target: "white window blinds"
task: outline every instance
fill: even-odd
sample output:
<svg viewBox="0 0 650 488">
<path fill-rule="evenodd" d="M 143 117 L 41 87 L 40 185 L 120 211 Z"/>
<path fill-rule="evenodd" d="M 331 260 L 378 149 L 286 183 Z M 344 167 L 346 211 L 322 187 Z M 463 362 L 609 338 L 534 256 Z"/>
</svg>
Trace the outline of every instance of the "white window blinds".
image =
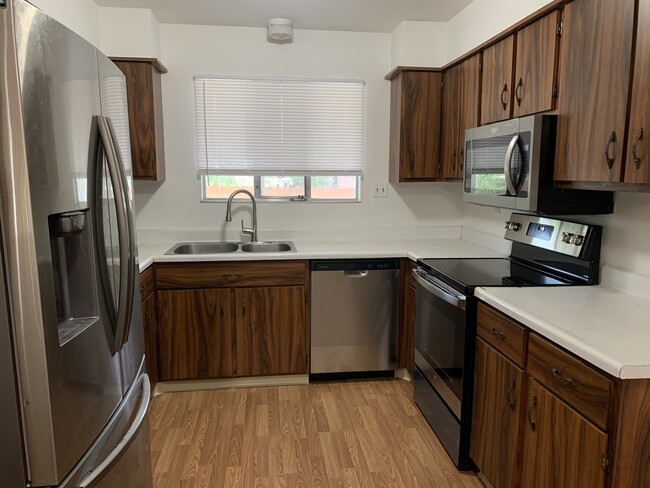
<svg viewBox="0 0 650 488">
<path fill-rule="evenodd" d="M 215 77 L 195 76 L 195 95 L 197 150 L 197 170 L 199 175 L 218 174 L 255 175 L 362 175 L 363 165 L 364 81 L 334 81 L 283 79 Z"/>
</svg>

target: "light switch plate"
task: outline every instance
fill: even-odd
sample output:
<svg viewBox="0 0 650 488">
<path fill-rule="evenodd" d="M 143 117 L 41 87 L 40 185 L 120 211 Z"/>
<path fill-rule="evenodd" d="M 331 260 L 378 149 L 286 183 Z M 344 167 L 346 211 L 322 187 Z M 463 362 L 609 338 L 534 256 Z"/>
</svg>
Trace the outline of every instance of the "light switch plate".
<svg viewBox="0 0 650 488">
<path fill-rule="evenodd" d="M 374 185 L 373 198 L 386 198 L 387 196 L 387 183 L 375 183 Z"/>
</svg>

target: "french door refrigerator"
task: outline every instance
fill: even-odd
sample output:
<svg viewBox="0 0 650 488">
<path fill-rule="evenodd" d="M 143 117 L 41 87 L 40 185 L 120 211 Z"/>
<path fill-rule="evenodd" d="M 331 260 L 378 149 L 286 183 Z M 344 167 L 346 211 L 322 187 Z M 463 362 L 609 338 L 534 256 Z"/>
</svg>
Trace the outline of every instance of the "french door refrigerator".
<svg viewBox="0 0 650 488">
<path fill-rule="evenodd" d="M 132 187 L 125 80 L 121 72 L 93 46 L 24 0 L 0 1 L 0 226 L 2 234 L 0 272 L 0 486 L 58 487 L 151 487 L 147 413 L 151 389 L 144 367 L 144 340 L 140 314 Z"/>
</svg>

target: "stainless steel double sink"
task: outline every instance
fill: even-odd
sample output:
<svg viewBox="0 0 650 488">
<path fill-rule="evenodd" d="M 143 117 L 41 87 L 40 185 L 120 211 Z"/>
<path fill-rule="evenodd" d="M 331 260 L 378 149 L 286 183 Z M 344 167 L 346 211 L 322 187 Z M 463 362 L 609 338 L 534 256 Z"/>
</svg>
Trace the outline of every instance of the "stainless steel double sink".
<svg viewBox="0 0 650 488">
<path fill-rule="evenodd" d="M 292 252 L 296 251 L 295 245 L 290 241 L 251 242 L 244 243 L 234 242 L 198 242 L 176 243 L 165 255 L 197 255 L 212 254 L 235 253 L 263 253 Z"/>
</svg>

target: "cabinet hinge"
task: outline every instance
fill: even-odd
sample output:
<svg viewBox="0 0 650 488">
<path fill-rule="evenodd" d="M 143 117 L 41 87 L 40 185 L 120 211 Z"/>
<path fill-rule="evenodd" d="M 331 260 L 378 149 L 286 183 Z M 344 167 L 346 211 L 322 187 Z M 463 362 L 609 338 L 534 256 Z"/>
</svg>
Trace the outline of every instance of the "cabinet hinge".
<svg viewBox="0 0 650 488">
<path fill-rule="evenodd" d="M 602 464 L 602 468 L 605 473 L 609 473 L 611 466 L 611 461 L 612 455 L 611 453 L 607 453 L 603 455 Z"/>
<path fill-rule="evenodd" d="M 559 90 L 557 82 L 553 87 L 553 90 L 552 94 L 553 98 L 557 98 L 558 96 Z"/>
<path fill-rule="evenodd" d="M 561 21 L 557 23 L 556 33 L 560 38 L 563 34 L 563 21 Z"/>
</svg>

